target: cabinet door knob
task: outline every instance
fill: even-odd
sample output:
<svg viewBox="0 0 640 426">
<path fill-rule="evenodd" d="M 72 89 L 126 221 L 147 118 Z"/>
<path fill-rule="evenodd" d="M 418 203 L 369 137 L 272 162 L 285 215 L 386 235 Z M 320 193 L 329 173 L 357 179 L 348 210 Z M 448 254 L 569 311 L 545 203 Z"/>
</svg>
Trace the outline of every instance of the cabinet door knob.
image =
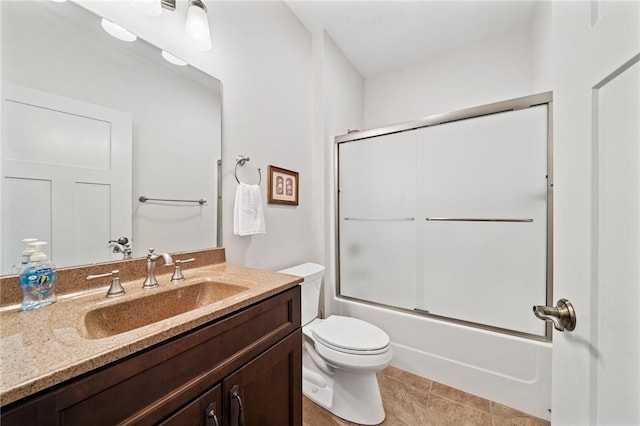
<svg viewBox="0 0 640 426">
<path fill-rule="evenodd" d="M 207 407 L 205 411 L 206 418 L 205 423 L 208 426 L 219 426 L 219 423 L 215 412 L 216 404 L 212 402 Z"/>
<path fill-rule="evenodd" d="M 234 385 L 231 390 L 231 398 L 237 400 L 238 407 L 238 411 L 237 426 L 244 426 L 244 419 L 243 404 L 240 396 L 238 392 L 239 388 L 239 386 L 238 385 Z"/>
</svg>

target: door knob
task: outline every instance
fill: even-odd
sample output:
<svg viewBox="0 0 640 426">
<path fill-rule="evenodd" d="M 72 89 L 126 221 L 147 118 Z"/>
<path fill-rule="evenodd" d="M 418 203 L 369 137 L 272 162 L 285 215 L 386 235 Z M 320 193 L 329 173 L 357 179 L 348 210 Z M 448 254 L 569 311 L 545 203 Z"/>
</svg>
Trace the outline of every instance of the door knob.
<svg viewBox="0 0 640 426">
<path fill-rule="evenodd" d="M 576 324 L 576 318 L 575 311 L 571 303 L 566 299 L 561 299 L 556 303 L 556 307 L 542 306 L 541 305 L 533 306 L 533 311 L 536 317 L 546 321 L 551 321 L 553 324 L 555 329 L 559 331 L 574 331 Z"/>
</svg>

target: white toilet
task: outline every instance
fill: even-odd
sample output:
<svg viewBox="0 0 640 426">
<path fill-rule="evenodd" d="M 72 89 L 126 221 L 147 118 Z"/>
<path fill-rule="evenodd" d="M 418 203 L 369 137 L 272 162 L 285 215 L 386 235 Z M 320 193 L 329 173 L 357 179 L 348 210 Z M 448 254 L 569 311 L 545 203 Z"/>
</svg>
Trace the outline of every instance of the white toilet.
<svg viewBox="0 0 640 426">
<path fill-rule="evenodd" d="M 323 320 L 317 317 L 320 295 L 320 290 L 325 267 L 311 263 L 306 263 L 278 272 L 303 277 L 305 282 L 301 283 L 303 347 L 303 392 L 305 396 L 337 416 L 352 422 L 367 425 L 375 425 L 384 421 L 385 415 L 376 374 L 390 363 L 392 354 L 389 337 L 384 331 L 373 325 L 358 319 L 334 315 Z"/>
</svg>

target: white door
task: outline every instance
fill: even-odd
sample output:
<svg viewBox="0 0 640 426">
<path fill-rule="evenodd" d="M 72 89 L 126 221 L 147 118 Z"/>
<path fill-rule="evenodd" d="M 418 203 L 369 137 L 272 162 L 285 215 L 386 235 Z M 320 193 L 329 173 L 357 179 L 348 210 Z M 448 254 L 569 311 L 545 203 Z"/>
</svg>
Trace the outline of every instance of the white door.
<svg viewBox="0 0 640 426">
<path fill-rule="evenodd" d="M 124 236 L 131 237 L 131 224 L 132 122 L 130 114 L 22 86 L 3 83 L 2 92 L 3 133 L 2 140 L 2 274 L 11 273 L 11 266 L 23 250 L 22 239 L 29 237 L 49 242 L 46 250 L 57 267 L 109 260 L 112 254 L 107 241 Z"/>
<path fill-rule="evenodd" d="M 554 248 L 554 299 L 567 298 L 572 302 L 577 314 L 577 326 L 572 333 L 553 332 L 552 423 L 559 425 L 640 425 L 640 233 L 640 84 L 640 3 L 636 1 L 614 2 L 552 2 L 554 85 L 554 167 L 555 171 Z"/>
</svg>

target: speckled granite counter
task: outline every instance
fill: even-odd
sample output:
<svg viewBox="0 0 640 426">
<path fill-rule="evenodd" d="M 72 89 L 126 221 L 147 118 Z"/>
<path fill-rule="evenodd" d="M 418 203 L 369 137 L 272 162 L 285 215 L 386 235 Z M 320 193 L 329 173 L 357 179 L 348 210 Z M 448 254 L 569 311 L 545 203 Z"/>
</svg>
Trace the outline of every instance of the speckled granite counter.
<svg viewBox="0 0 640 426">
<path fill-rule="evenodd" d="M 142 277 L 122 282 L 128 294 L 115 298 L 105 298 L 108 280 L 102 282 L 105 286 L 78 293 L 78 285 L 88 285 L 87 281 L 68 286 L 73 292 L 65 292 L 63 282 L 58 285 L 58 301 L 52 305 L 33 311 L 21 312 L 18 305 L 4 305 L 0 311 L 0 401 L 3 406 L 129 355 L 218 318 L 222 317 L 294 286 L 301 282 L 300 278 L 283 274 L 227 264 L 222 251 L 222 263 L 188 269 L 184 268 L 185 282 L 170 283 L 172 269 L 167 268 L 168 273 L 157 276 L 160 286 L 151 290 L 142 290 Z M 203 280 L 236 285 L 245 288 L 238 293 L 208 305 L 138 328 L 109 337 L 94 339 L 84 337 L 84 315 L 91 309 L 143 297 L 150 294 L 171 291 L 178 287 L 193 284 Z M 86 267 L 80 274 L 100 273 L 104 270 L 116 269 L 112 263 Z M 139 259 L 131 263 L 137 267 L 141 265 L 144 276 L 144 268 Z M 5 279 L 3 287 L 8 287 Z"/>
</svg>

